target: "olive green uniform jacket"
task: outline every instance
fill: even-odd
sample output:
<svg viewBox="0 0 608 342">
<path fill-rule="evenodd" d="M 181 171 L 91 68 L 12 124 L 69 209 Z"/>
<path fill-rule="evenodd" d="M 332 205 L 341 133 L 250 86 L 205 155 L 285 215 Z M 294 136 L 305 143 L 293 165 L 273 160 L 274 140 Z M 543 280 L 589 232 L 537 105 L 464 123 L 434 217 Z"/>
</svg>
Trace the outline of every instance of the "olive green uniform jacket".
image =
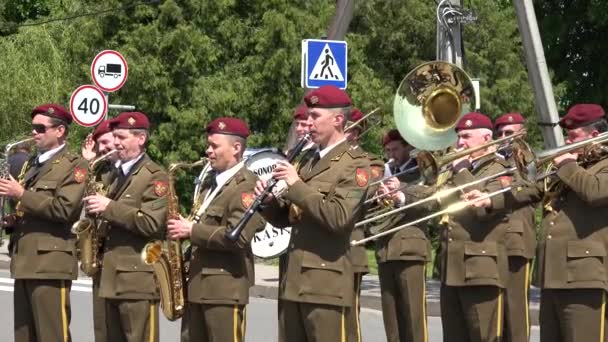
<svg viewBox="0 0 608 342">
<path fill-rule="evenodd" d="M 82 206 L 82 199 L 87 169 L 87 162 L 64 148 L 39 167 L 33 167 L 26 173 L 24 181 L 26 189 L 16 209 L 24 214 L 15 226 L 12 255 L 10 268 L 12 277 L 18 279 L 60 279 L 69 280 L 76 279 L 78 274 L 75 237 L 71 232 L 71 225 L 78 220 Z"/>
<path fill-rule="evenodd" d="M 110 226 L 104 243 L 103 265 L 100 283 L 100 296 L 105 298 L 120 299 L 141 299 L 145 300 L 158 299 L 159 297 L 154 279 L 152 266 L 146 265 L 142 261 L 140 253 L 147 242 L 157 239 L 164 239 L 166 216 L 166 200 L 165 196 L 168 189 L 168 177 L 165 171 L 145 155 L 132 167 L 125 181 L 121 184 L 120 177 L 116 177 L 110 188 L 108 197 L 112 200 L 101 217 Z"/>
<path fill-rule="evenodd" d="M 235 243 L 225 237 L 228 227 L 236 226 L 255 197 L 254 192 L 257 176 L 243 166 L 232 178 L 225 183 L 206 209 L 198 223 L 193 225 L 191 240 L 194 250 L 190 264 L 190 276 L 188 284 L 188 301 L 196 303 L 213 304 L 247 304 L 249 297 L 249 288 L 254 285 L 253 258 L 250 243 L 256 231 L 264 228 L 265 222 L 260 214 L 255 214 L 247 224 L 240 237 Z M 209 189 L 208 185 L 203 191 L 203 198 Z"/>
<path fill-rule="evenodd" d="M 280 284 L 279 295 L 281 299 L 298 302 L 350 307 L 353 301 L 354 289 L 354 274 L 350 257 L 350 238 L 355 222 L 359 220 L 363 214 L 363 202 L 367 196 L 367 189 L 370 178 L 370 163 L 367 155 L 352 149 L 345 140 L 333 148 L 311 168 L 315 151 L 308 151 L 297 169 L 301 179 L 288 188 L 284 195 L 286 204 L 291 204 L 299 207 L 299 214 L 291 217 L 292 233 L 291 241 L 288 251 L 285 272 Z M 275 227 L 285 227 L 290 225 L 289 208 L 274 201 L 263 212 L 264 217 Z"/>
</svg>

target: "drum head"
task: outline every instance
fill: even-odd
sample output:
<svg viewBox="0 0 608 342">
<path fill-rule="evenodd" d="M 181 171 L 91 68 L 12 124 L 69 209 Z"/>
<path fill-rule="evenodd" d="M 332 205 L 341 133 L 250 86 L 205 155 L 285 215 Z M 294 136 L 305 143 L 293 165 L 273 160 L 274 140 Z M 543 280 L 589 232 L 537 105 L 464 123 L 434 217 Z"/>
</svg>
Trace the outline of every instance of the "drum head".
<svg viewBox="0 0 608 342">
<path fill-rule="evenodd" d="M 267 259 L 277 257 L 285 252 L 288 248 L 291 236 L 291 228 L 277 228 L 267 223 L 265 229 L 255 234 L 251 244 L 253 254 L 257 257 L 264 259 Z"/>
<path fill-rule="evenodd" d="M 261 150 L 263 151 L 256 152 L 250 155 L 245 161 L 245 166 L 262 180 L 268 181 L 272 176 L 272 172 L 276 166 L 276 163 L 281 160 L 285 161 L 288 159 L 283 154 L 272 150 Z M 283 181 L 279 181 L 273 190 L 273 194 L 276 196 L 280 195 L 287 187 L 287 184 Z"/>
</svg>

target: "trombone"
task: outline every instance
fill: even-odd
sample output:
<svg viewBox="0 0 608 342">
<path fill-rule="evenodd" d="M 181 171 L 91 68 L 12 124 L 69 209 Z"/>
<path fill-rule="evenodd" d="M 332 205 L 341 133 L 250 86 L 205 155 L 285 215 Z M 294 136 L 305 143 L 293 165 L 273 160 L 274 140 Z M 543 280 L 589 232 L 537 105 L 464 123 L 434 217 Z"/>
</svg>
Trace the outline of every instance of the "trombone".
<svg viewBox="0 0 608 342">
<path fill-rule="evenodd" d="M 523 137 L 527 134 L 523 130 L 512 135 L 491 141 L 465 150 L 448 153 L 443 156 L 437 156 L 430 152 L 426 151 L 419 151 L 416 157 L 418 165 L 399 172 L 394 175 L 386 177 L 380 180 L 371 183 L 370 185 L 374 185 L 401 174 L 412 172 L 419 169 L 422 171 L 422 177 L 426 180 L 427 184 L 433 184 L 445 166 L 454 161 L 467 155 L 494 145 L 502 145 L 495 151 L 490 151 L 481 155 L 471 159 L 472 162 L 479 160 L 509 147 L 516 142 L 523 141 Z M 408 185 L 406 184 L 387 193 L 370 198 L 365 201 L 366 204 L 382 198 L 394 192 L 405 189 Z"/>
<path fill-rule="evenodd" d="M 359 135 L 359 139 L 369 131 L 371 125 L 361 125 L 366 119 L 370 117 L 374 114 L 378 112 L 381 108 L 377 107 L 370 112 L 364 115 L 363 117 L 356 121 L 348 125 L 344 130 L 344 132 L 346 132 L 358 126 L 362 128 L 362 130 Z"/>
<path fill-rule="evenodd" d="M 533 152 L 529 145 L 523 139 L 517 138 L 513 147 L 513 157 L 515 164 L 522 179 L 528 182 L 534 182 L 538 180 L 538 170 L 545 166 L 558 156 L 578 150 L 583 148 L 584 150 L 582 154 L 584 159 L 588 158 L 593 147 L 600 145 L 604 143 L 608 142 L 608 132 L 605 132 L 595 137 L 555 148 L 537 152 Z"/>
<path fill-rule="evenodd" d="M 487 176 L 459 186 L 448 188 L 439 191 L 430 196 L 403 206 L 364 220 L 360 221 L 355 224 L 355 227 L 359 227 L 374 221 L 387 217 L 416 206 L 435 200 L 439 200 L 456 192 L 477 184 L 483 183 L 492 179 L 506 175 L 518 170 L 515 166 L 495 174 Z"/>
<path fill-rule="evenodd" d="M 363 244 L 369 241 L 378 239 L 379 238 L 393 233 L 405 228 L 445 214 L 456 212 L 461 210 L 476 202 L 490 198 L 511 190 L 511 186 L 504 188 L 482 196 L 473 200 L 469 201 L 461 201 L 457 202 L 442 210 L 413 221 L 407 223 L 381 232 L 366 238 L 359 240 L 355 240 L 351 241 L 351 246 L 355 246 Z"/>
<path fill-rule="evenodd" d="M 396 232 L 407 227 L 409 227 L 436 217 L 456 212 L 466 208 L 476 202 L 497 196 L 513 189 L 514 185 L 512 185 L 484 195 L 470 201 L 460 201 L 453 204 L 444 209 L 415 220 L 381 232 L 363 239 L 351 241 L 351 246 L 354 246 L 362 244 Z M 516 166 L 503 171 L 460 186 L 455 188 L 443 190 L 448 194 L 458 191 L 466 187 L 497 177 L 510 173 L 517 170 Z M 540 181 L 551 176 L 556 172 L 547 172 L 540 175 L 535 181 Z M 436 194 L 415 203 L 412 203 L 409 207 L 420 204 L 419 202 L 425 201 L 427 202 L 436 199 Z M 442 198 L 446 194 L 441 194 Z"/>
</svg>

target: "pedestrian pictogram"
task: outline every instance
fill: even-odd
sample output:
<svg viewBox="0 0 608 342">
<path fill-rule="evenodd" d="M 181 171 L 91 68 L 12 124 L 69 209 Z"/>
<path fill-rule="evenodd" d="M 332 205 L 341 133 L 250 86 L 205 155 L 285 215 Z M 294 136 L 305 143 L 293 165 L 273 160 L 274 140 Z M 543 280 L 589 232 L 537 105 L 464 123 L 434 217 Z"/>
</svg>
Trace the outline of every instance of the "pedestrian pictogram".
<svg viewBox="0 0 608 342">
<path fill-rule="evenodd" d="M 319 57 L 311 73 L 310 78 L 312 80 L 334 80 L 343 81 L 344 79 L 340 70 L 340 69 L 336 63 L 332 52 L 328 44 L 325 44 L 323 51 Z"/>
<path fill-rule="evenodd" d="M 302 86 L 308 88 L 317 88 L 324 85 L 333 85 L 345 90 L 347 83 L 347 44 L 343 41 L 319 40 L 309 40 L 302 40 Z"/>
</svg>

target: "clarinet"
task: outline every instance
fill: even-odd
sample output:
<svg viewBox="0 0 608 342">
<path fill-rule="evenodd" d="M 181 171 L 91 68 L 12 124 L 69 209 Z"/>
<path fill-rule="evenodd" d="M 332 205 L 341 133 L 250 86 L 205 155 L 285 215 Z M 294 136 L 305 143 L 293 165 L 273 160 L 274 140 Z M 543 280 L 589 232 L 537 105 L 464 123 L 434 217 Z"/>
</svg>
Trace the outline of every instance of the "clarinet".
<svg viewBox="0 0 608 342">
<path fill-rule="evenodd" d="M 254 200 L 236 226 L 232 227 L 229 226 L 226 232 L 225 237 L 232 242 L 236 242 L 239 238 L 243 230 L 249 221 L 258 210 L 265 199 L 272 191 L 278 182 L 278 181 L 273 178 L 268 181 L 268 182 L 265 188 Z M 287 162 L 292 163 L 296 157 L 300 154 L 303 149 L 311 140 L 311 134 L 306 134 L 297 144 L 289 154 L 287 157 Z"/>
</svg>

